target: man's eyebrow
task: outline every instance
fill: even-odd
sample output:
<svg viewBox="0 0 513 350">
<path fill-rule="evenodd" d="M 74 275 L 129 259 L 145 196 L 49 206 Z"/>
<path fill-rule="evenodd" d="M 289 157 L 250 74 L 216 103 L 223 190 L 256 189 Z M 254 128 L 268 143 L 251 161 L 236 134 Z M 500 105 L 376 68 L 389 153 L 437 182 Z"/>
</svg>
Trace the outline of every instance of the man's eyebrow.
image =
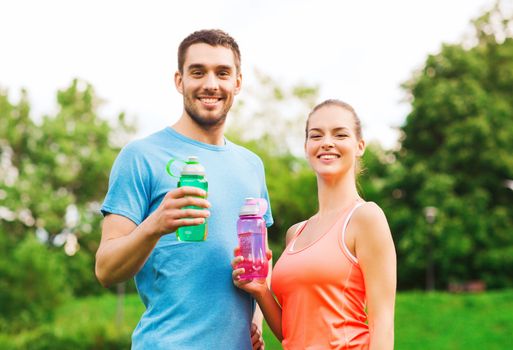
<svg viewBox="0 0 513 350">
<path fill-rule="evenodd" d="M 202 64 L 192 64 L 187 67 L 187 70 L 198 69 L 203 69 L 205 66 Z"/>
<path fill-rule="evenodd" d="M 203 64 L 198 63 L 196 64 L 192 64 L 187 67 L 187 70 L 198 69 L 204 69 L 207 67 Z M 235 67 L 228 65 L 219 65 L 214 68 L 217 70 L 227 70 L 231 71 L 235 69 Z"/>
<path fill-rule="evenodd" d="M 230 70 L 230 71 L 234 69 L 234 67 L 233 66 L 225 65 L 220 65 L 216 67 L 216 69 L 221 70 Z"/>
</svg>

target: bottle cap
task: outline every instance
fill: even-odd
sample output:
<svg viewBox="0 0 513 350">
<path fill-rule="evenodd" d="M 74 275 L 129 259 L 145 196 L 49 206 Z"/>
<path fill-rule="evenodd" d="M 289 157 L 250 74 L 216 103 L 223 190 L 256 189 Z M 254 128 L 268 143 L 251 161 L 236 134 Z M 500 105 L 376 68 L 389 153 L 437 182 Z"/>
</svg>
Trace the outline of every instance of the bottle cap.
<svg viewBox="0 0 513 350">
<path fill-rule="evenodd" d="M 204 176 L 205 174 L 205 170 L 203 166 L 199 163 L 199 160 L 197 156 L 189 156 L 181 172 L 181 175 L 197 175 Z"/>
<path fill-rule="evenodd" d="M 241 216 L 263 216 L 267 209 L 267 202 L 265 199 L 261 198 L 246 198 L 244 204 L 241 208 L 239 214 Z"/>
</svg>

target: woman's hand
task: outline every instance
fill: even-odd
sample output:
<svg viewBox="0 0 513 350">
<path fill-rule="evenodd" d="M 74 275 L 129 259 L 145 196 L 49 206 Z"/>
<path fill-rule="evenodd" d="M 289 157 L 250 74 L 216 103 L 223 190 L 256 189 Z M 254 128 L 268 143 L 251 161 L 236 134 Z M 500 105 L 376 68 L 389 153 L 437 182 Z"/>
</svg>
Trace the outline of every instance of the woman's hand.
<svg viewBox="0 0 513 350">
<path fill-rule="evenodd" d="M 232 274 L 232 279 L 235 286 L 249 293 L 256 298 L 263 296 L 268 289 L 266 278 L 248 279 L 241 279 L 241 275 L 244 274 L 245 270 L 243 267 L 239 267 L 242 262 L 244 261 L 244 257 L 239 255 L 241 250 L 237 247 L 234 251 L 235 258 L 233 259 L 231 264 L 233 269 Z M 267 250 L 266 254 L 269 261 L 272 256 L 271 250 Z"/>
</svg>

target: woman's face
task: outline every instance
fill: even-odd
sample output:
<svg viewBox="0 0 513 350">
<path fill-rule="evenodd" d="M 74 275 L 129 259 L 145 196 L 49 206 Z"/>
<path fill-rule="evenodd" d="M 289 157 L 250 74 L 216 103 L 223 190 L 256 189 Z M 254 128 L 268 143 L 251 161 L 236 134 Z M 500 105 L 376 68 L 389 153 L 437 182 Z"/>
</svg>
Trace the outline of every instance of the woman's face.
<svg viewBox="0 0 513 350">
<path fill-rule="evenodd" d="M 306 157 L 316 174 L 322 176 L 343 176 L 350 173 L 354 176 L 357 158 L 363 155 L 365 144 L 363 140 L 359 140 L 355 130 L 355 121 L 353 113 L 337 105 L 329 105 L 320 108 L 311 115 L 308 124 L 305 148 Z"/>
</svg>

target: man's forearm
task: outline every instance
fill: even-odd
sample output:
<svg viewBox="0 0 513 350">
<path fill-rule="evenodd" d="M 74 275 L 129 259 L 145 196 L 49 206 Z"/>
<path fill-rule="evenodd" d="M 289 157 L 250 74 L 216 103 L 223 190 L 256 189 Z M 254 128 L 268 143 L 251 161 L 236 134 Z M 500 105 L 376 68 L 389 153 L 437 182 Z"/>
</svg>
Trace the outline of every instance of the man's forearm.
<svg viewBox="0 0 513 350">
<path fill-rule="evenodd" d="M 144 264 L 154 248 L 159 238 L 152 234 L 146 227 L 144 222 L 127 235 L 102 241 L 96 255 L 96 275 L 101 284 L 106 287 L 132 278 L 141 268 Z"/>
</svg>

